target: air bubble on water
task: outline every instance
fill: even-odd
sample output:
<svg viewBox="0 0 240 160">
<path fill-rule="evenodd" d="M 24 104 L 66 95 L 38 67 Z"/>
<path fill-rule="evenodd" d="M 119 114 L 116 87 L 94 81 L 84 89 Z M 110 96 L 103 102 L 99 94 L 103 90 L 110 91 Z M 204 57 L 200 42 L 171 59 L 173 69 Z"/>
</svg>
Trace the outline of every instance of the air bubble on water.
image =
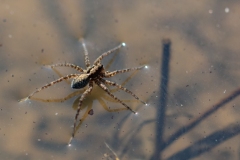
<svg viewBox="0 0 240 160">
<path fill-rule="evenodd" d="M 124 46 L 125 48 L 126 44 L 127 43 L 122 42 L 122 46 Z"/>
<path fill-rule="evenodd" d="M 227 7 L 226 9 L 225 7 L 225 12 L 228 13 L 229 13 L 230 9 Z"/>
</svg>

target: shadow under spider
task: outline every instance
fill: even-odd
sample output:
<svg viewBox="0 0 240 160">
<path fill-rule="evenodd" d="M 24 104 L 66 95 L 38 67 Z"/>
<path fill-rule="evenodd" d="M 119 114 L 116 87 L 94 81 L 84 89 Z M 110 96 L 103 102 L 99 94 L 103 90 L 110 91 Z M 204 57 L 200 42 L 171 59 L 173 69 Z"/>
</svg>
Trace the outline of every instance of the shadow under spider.
<svg viewBox="0 0 240 160">
<path fill-rule="evenodd" d="M 105 70 L 104 66 L 101 64 L 101 60 L 106 56 L 110 54 L 124 46 L 125 46 L 125 43 L 122 43 L 116 47 L 106 52 L 101 55 L 94 61 L 93 65 L 90 65 L 88 54 L 85 43 L 82 38 L 82 45 L 84 50 L 85 58 L 85 64 L 87 68 L 83 69 L 76 65 L 68 63 L 61 63 L 48 66 L 52 68 L 57 67 L 70 67 L 80 72 L 82 74 L 71 74 L 63 77 L 63 76 L 56 80 L 51 82 L 36 90 L 26 98 L 21 100 L 22 101 L 29 99 L 35 99 L 37 98 L 32 98 L 34 94 L 55 84 L 64 81 L 68 81 L 69 79 L 73 79 L 70 86 L 74 89 L 81 89 L 87 87 L 84 91 L 77 91 L 71 94 L 66 97 L 61 99 L 49 100 L 44 101 L 50 102 L 63 101 L 68 99 L 74 96 L 78 93 L 82 93 L 78 101 L 77 114 L 76 112 L 75 118 L 72 135 L 68 144 L 70 145 L 72 140 L 74 137 L 76 132 L 81 125 L 83 121 L 87 116 L 88 114 L 93 115 L 92 104 L 92 100 L 83 116 L 83 118 L 79 120 L 79 125 L 78 122 L 78 117 L 82 108 L 83 103 L 86 96 L 92 92 L 94 82 L 98 86 L 103 90 L 100 90 L 106 94 L 119 103 L 120 103 L 126 108 L 120 109 L 112 109 L 108 108 L 104 101 L 98 98 L 99 96 L 99 91 L 96 97 L 105 109 L 111 112 L 114 112 L 127 109 L 135 114 L 137 113 L 133 110 L 121 100 L 116 97 L 116 96 L 112 94 L 113 90 L 109 90 L 107 86 L 115 87 L 129 94 L 144 104 L 147 104 L 142 101 L 132 92 L 123 86 L 111 81 L 104 79 L 105 78 L 109 78 L 115 76 L 116 74 L 139 70 L 143 68 L 144 66 L 112 71 L 110 72 Z"/>
<path fill-rule="evenodd" d="M 106 101 L 114 103 L 118 103 L 118 102 L 111 98 L 108 94 L 98 87 L 95 87 L 93 92 L 86 98 L 82 105 L 81 111 L 85 109 L 87 109 L 86 110 L 79 121 L 79 122 L 76 128 L 76 132 L 79 130 L 82 124 L 88 116 L 89 115 L 93 115 L 93 103 L 96 99 L 106 111 L 111 112 L 117 112 L 125 110 L 129 110 L 128 109 L 124 107 L 120 108 L 109 108 L 105 102 Z M 63 98 L 51 99 L 44 99 L 32 97 L 31 99 L 34 100 L 51 103 L 52 102 L 63 102 L 77 96 L 79 97 L 74 100 L 72 107 L 75 110 L 77 110 L 78 104 L 78 102 L 81 96 L 79 96 L 77 95 L 81 95 L 84 91 L 83 90 L 80 90 L 73 92 Z M 137 72 L 134 72 L 125 79 L 121 84 L 123 86 L 136 75 Z M 118 89 L 110 89 L 111 92 L 114 93 L 120 90 Z M 55 72 L 61 77 L 61 74 L 55 68 L 54 71 Z M 121 101 L 128 102 L 132 102 L 137 100 L 123 100 Z M 69 84 L 71 82 L 67 81 L 65 81 Z M 136 111 L 140 108 L 136 108 L 135 111 Z"/>
</svg>

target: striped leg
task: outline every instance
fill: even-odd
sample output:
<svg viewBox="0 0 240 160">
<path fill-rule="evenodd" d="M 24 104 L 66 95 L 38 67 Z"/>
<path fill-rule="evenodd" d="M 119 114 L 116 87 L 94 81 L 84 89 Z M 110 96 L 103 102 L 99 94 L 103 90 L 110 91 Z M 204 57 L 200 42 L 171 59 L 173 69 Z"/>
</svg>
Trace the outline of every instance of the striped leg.
<svg viewBox="0 0 240 160">
<path fill-rule="evenodd" d="M 57 63 L 59 64 L 47 65 L 46 66 L 51 68 L 60 67 L 70 67 L 78 71 L 83 72 L 83 69 L 80 67 L 76 65 L 69 63 Z"/>
<path fill-rule="evenodd" d="M 128 109 L 135 114 L 136 114 L 136 112 L 132 110 L 129 106 L 124 103 L 114 95 L 113 95 L 107 87 L 102 83 L 96 80 L 95 79 L 95 83 L 106 92 L 113 98 L 124 106 Z"/>
<path fill-rule="evenodd" d="M 82 41 L 82 45 L 84 50 L 85 60 L 85 64 L 87 68 L 90 67 L 90 63 L 88 55 L 88 51 L 87 50 L 86 45 L 83 38 L 80 40 Z"/>
<path fill-rule="evenodd" d="M 98 64 L 98 62 L 99 64 L 101 60 L 106 56 L 110 54 L 124 46 L 124 43 L 121 43 L 120 45 L 104 53 L 100 56 L 94 61 L 94 65 Z"/>
<path fill-rule="evenodd" d="M 92 90 L 93 86 L 93 82 L 91 80 L 89 83 L 89 88 L 86 90 L 84 92 L 81 96 L 79 100 L 79 102 L 76 115 L 75 116 L 74 124 L 73 129 L 72 135 L 68 144 L 70 145 L 73 138 L 74 138 L 76 129 L 77 120 L 80 113 L 82 103 L 85 98 Z"/>
<path fill-rule="evenodd" d="M 136 99 L 143 103 L 143 104 L 147 104 L 146 103 L 142 101 L 132 92 L 126 88 L 121 86 L 121 85 L 118 84 L 114 82 L 108 80 L 102 79 L 99 80 L 105 84 L 112 85 L 110 86 L 115 86 L 120 89 L 130 94 Z"/>
<path fill-rule="evenodd" d="M 128 72 L 130 71 L 142 69 L 144 66 L 139 66 L 141 67 L 136 67 L 124 69 L 122 70 L 118 70 L 111 72 L 106 71 L 104 74 L 104 77 L 108 78 L 111 77 L 115 76 L 116 74 Z"/>
<path fill-rule="evenodd" d="M 42 87 L 38 89 L 28 96 L 27 98 L 23 99 L 24 100 L 30 99 L 33 95 L 41 91 L 42 90 L 47 88 L 51 86 L 64 80 L 65 80 L 79 76 L 79 74 L 72 74 L 65 76 L 58 79 L 49 83 Z"/>
</svg>

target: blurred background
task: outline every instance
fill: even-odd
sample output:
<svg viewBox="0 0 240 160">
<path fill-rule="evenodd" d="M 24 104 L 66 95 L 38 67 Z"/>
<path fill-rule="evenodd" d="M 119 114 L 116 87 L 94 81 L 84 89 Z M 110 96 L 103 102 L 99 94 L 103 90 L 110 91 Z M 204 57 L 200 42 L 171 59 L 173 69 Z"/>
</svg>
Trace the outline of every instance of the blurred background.
<svg viewBox="0 0 240 160">
<path fill-rule="evenodd" d="M 74 0 L 70 1 L 26 0 L 18 1 L 0 0 L 0 110 L 0 159 L 68 159 L 145 160 L 164 159 L 168 160 L 189 159 L 240 159 L 240 149 L 239 136 L 240 130 L 239 85 L 240 33 L 239 29 L 240 23 L 240 1 L 235 0 L 227 1 L 214 0 L 208 1 L 140 0 L 113 0 Z M 85 99 L 80 117 L 84 119 L 79 125 L 74 139 L 70 148 L 67 144 L 71 136 L 78 100 L 83 90 L 77 91 L 70 88 L 70 81 L 64 81 L 38 93 L 32 99 L 19 103 L 19 100 L 26 97 L 38 88 L 62 76 L 78 72 L 72 69 L 60 67 L 53 70 L 44 65 L 66 62 L 75 64 L 85 68 L 84 59 L 84 54 L 80 38 L 84 38 L 89 54 L 90 62 L 94 61 L 98 56 L 124 42 L 128 45 L 105 58 L 102 63 L 110 71 L 126 68 L 147 65 L 144 69 L 115 76 L 109 79 L 124 86 L 148 103 L 147 107 L 128 94 L 109 86 L 110 90 L 139 114 L 134 115 L 112 99 L 96 85 L 90 95 Z M 93 109 L 93 116 L 88 112 Z"/>
</svg>

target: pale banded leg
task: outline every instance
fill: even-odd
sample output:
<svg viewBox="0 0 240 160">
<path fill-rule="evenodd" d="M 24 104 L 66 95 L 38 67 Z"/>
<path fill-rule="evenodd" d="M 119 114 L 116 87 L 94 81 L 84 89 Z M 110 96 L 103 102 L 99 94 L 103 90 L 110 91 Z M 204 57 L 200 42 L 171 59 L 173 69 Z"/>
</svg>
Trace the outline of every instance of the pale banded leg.
<svg viewBox="0 0 240 160">
<path fill-rule="evenodd" d="M 79 74 L 71 74 L 66 76 L 65 76 L 58 79 L 49 83 L 42 87 L 38 89 L 31 94 L 25 99 L 23 100 L 29 99 L 35 94 L 41 91 L 42 90 L 47 88 L 51 86 L 64 80 L 65 80 L 79 76 Z"/>
<path fill-rule="evenodd" d="M 51 68 L 60 67 L 70 67 L 78 71 L 83 72 L 83 69 L 80 67 L 76 65 L 69 63 L 57 63 L 59 64 L 47 65 L 46 66 Z"/>
<path fill-rule="evenodd" d="M 81 96 L 79 100 L 79 102 L 76 115 L 75 116 L 74 124 L 73 128 L 72 137 L 70 138 L 69 145 L 74 137 L 76 129 L 77 120 L 80 113 L 82 103 L 85 98 L 92 90 L 93 86 L 93 82 L 91 80 L 89 83 L 89 88 L 85 90 L 83 94 Z"/>
<path fill-rule="evenodd" d="M 142 101 L 132 92 L 126 88 L 121 86 L 121 85 L 118 84 L 114 82 L 107 80 L 101 78 L 100 81 L 104 83 L 105 84 L 106 84 L 110 85 L 115 86 L 120 89 L 130 94 L 136 99 L 143 103 L 143 104 L 147 104 L 146 103 Z"/>
<path fill-rule="evenodd" d="M 90 67 L 90 63 L 88 55 L 88 51 L 87 50 L 86 45 L 83 38 L 81 39 L 83 48 L 84 49 L 85 61 L 86 68 Z"/>
<path fill-rule="evenodd" d="M 82 124 L 88 116 L 89 115 L 88 111 L 89 113 L 89 110 L 91 110 L 93 104 L 91 101 L 90 103 L 87 107 L 87 108 L 82 116 L 79 120 L 79 122 L 80 123 L 76 124 L 75 132 L 79 129 Z M 69 144 L 72 142 L 70 140 L 68 144 Z M 71 140 L 73 138 L 69 139 Z"/>
<path fill-rule="evenodd" d="M 141 67 L 136 67 L 124 69 L 122 70 L 118 70 L 111 72 L 106 71 L 104 74 L 104 77 L 108 78 L 116 75 L 116 74 L 128 72 L 130 71 L 142 69 L 144 66 L 139 66 Z"/>
<path fill-rule="evenodd" d="M 71 98 L 76 96 L 77 95 L 81 94 L 84 92 L 81 90 L 77 90 L 79 91 L 76 91 L 70 94 L 63 98 L 60 98 L 56 99 L 58 98 L 54 99 L 45 99 L 39 98 L 31 97 L 32 100 L 35 100 L 43 102 L 61 102 L 61 103 Z"/>
<path fill-rule="evenodd" d="M 95 80 L 95 83 L 101 88 L 105 91 L 113 98 L 124 106 L 128 109 L 135 114 L 136 114 L 136 112 L 132 110 L 129 106 L 124 103 L 114 95 L 113 95 L 107 87 L 102 83 L 97 80 Z"/>
<path fill-rule="evenodd" d="M 121 43 L 120 45 L 104 53 L 95 60 L 93 64 L 95 65 L 99 63 L 100 63 L 101 60 L 106 56 L 110 54 L 124 46 L 124 43 Z"/>
</svg>

